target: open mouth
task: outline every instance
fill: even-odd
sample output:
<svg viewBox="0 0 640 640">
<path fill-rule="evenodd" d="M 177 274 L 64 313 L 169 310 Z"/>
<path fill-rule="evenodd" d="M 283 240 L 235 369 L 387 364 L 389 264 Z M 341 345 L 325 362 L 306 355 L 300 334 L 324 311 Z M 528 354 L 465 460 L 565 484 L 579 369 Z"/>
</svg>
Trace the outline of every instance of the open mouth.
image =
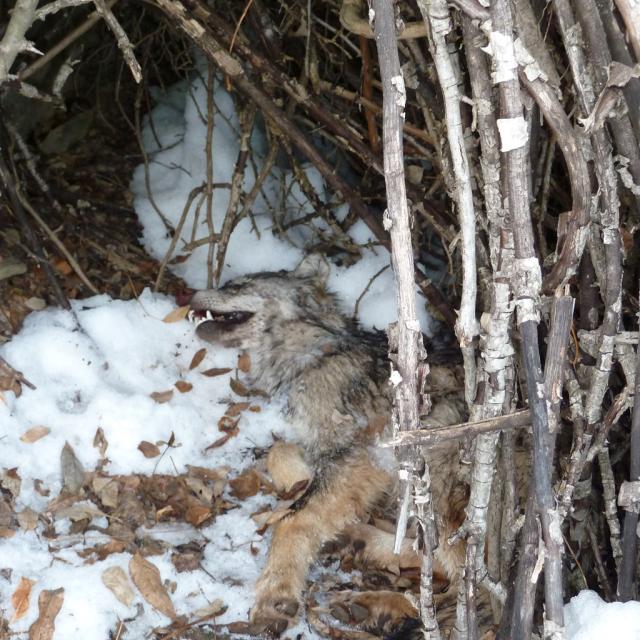
<svg viewBox="0 0 640 640">
<path fill-rule="evenodd" d="M 249 320 L 254 314 L 251 312 L 241 311 L 221 312 L 213 310 L 190 310 L 187 315 L 188 320 L 198 326 L 204 323 L 210 322 L 227 327 L 243 324 Z"/>
</svg>

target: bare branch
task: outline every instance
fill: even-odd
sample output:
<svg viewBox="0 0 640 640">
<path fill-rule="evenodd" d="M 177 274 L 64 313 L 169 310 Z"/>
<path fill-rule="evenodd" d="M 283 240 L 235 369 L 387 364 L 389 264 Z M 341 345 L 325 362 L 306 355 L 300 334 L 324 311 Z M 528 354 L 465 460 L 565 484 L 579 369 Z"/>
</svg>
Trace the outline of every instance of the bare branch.
<svg viewBox="0 0 640 640">
<path fill-rule="evenodd" d="M 38 0 L 17 0 L 13 10 L 3 38 L 0 42 L 0 85 L 6 81 L 9 76 L 11 68 L 17 56 L 22 52 L 31 48 L 30 44 L 25 38 L 26 33 L 34 22 Z"/>
</svg>

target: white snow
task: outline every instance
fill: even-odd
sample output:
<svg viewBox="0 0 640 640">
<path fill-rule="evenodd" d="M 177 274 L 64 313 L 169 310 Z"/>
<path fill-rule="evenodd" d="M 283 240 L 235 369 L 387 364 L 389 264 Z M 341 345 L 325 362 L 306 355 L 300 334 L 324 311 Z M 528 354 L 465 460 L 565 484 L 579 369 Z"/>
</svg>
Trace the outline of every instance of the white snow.
<svg viewBox="0 0 640 640">
<path fill-rule="evenodd" d="M 204 151 L 207 129 L 205 117 L 207 112 L 206 89 L 200 77 L 196 77 L 187 89 L 186 82 L 181 82 L 164 94 L 156 93 L 157 105 L 145 122 L 143 140 L 149 156 L 148 177 L 143 164 L 136 169 L 131 187 L 135 197 L 135 207 L 144 230 L 143 241 L 149 253 L 160 260 L 164 257 L 171 241 L 155 207 L 176 227 L 179 223 L 185 203 L 193 189 L 202 186 L 206 179 L 206 157 Z M 235 228 L 226 254 L 221 283 L 245 274 L 266 270 L 292 269 L 302 260 L 306 243 L 328 228 L 326 222 L 320 221 L 294 226 L 284 239 L 273 234 L 273 213 L 280 222 L 290 221 L 313 211 L 292 173 L 274 166 L 251 210 L 252 216 L 243 218 Z M 373 236 L 364 223 L 358 222 L 348 231 L 351 238 L 362 246 L 362 259 L 349 267 L 333 265 L 330 286 L 342 296 L 346 313 L 354 314 L 356 302 L 379 271 L 390 264 L 389 254 L 384 248 L 372 246 Z M 238 157 L 238 120 L 232 99 L 221 84 L 217 84 L 214 93 L 215 109 L 212 158 L 214 183 L 230 183 Z M 175 253 L 189 257 L 171 268 L 193 288 L 203 288 L 206 284 L 208 246 L 202 245 L 188 254 L 182 250 L 187 242 L 209 236 L 204 204 L 194 234 L 193 214 L 198 206 L 197 197 L 192 206 Z M 397 317 L 393 274 L 390 267 L 376 277 L 359 304 L 358 317 L 363 327 L 383 329 Z M 213 224 L 215 232 L 219 232 L 229 203 L 229 188 L 214 189 Z M 310 165 L 304 170 L 321 201 L 332 205 L 321 175 Z M 257 126 L 251 139 L 257 172 L 261 169 L 266 147 L 264 136 Z M 419 294 L 418 312 L 423 332 L 432 334 L 431 319 Z M 250 162 L 246 164 L 243 187 L 248 192 L 255 183 L 256 172 Z M 342 219 L 348 210 L 343 205 L 333 208 L 335 217 Z M 147 178 L 152 194 L 150 199 L 146 184 Z"/>
<path fill-rule="evenodd" d="M 616 602 L 606 603 L 593 591 L 586 590 L 581 592 L 565 605 L 564 611 L 567 640 L 640 640 L 640 602 L 634 601 L 623 603 Z"/>
</svg>

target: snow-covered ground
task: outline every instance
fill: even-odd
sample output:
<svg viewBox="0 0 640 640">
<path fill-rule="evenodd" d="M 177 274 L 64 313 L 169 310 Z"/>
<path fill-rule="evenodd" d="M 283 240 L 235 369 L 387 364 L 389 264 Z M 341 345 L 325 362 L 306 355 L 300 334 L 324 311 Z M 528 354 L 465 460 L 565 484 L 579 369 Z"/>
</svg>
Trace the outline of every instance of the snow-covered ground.
<svg viewBox="0 0 640 640">
<path fill-rule="evenodd" d="M 132 554 L 123 549 L 108 553 L 83 553 L 111 541 L 106 528 L 114 524 L 90 491 L 77 506 L 81 516 L 58 498 L 71 466 L 106 476 L 141 474 L 184 474 L 189 466 L 221 470 L 216 502 L 224 505 L 220 514 L 198 529 L 184 522 L 136 529 L 138 540 L 147 535 L 174 543 L 206 542 L 200 568 L 179 573 L 168 550 L 146 558 L 160 571 L 160 585 L 178 614 L 193 620 L 218 599 L 227 609 L 214 620 L 218 623 L 246 620 L 252 601 L 252 586 L 264 561 L 268 539 L 259 533 L 251 514 L 274 506 L 275 498 L 261 493 L 238 500 L 227 482 L 255 463 L 253 449 L 269 447 L 275 434 L 287 434 L 277 406 L 261 399 L 240 397 L 231 384 L 237 372 L 237 353 L 199 342 L 189 322 L 169 316 L 176 306 L 166 297 L 145 291 L 138 300 L 123 302 L 100 296 L 73 303 L 73 313 L 51 309 L 29 315 L 20 334 L 0 349 L 0 355 L 36 386 L 16 398 L 11 391 L 0 395 L 0 466 L 5 503 L 15 505 L 17 523 L 0 507 L 0 608 L 15 638 L 24 638 L 39 614 L 38 594 L 65 589 L 52 638 L 98 640 L 117 632 L 122 640 L 147 637 L 151 628 L 171 622 L 148 601 L 149 587 L 132 586 Z M 148 122 L 143 135 L 150 156 L 149 177 L 155 204 L 174 225 L 178 223 L 188 193 L 203 182 L 206 166 L 204 155 L 206 96 L 201 80 L 194 80 L 189 88 L 182 82 L 163 96 L 153 114 L 153 130 Z M 302 259 L 307 232 L 279 240 L 272 232 L 268 206 L 303 212 L 307 208 L 298 190 L 285 188 L 291 177 L 276 169 L 255 204 L 253 220 L 242 219 L 231 238 L 222 281 L 249 272 L 292 268 Z M 569 640 L 640 639 L 640 603 L 604 605 L 595 594 L 584 592 L 566 606 Z M 236 119 L 231 98 L 220 87 L 215 91 L 214 183 L 230 182 L 237 156 Z M 372 277 L 390 261 L 384 249 L 368 249 L 360 262 L 348 268 L 333 267 L 329 286 L 343 295 L 348 314 Z M 138 167 L 132 186 L 148 252 L 162 260 L 170 241 L 145 189 L 144 167 Z M 387 269 L 374 281 L 358 307 L 363 325 L 383 328 L 396 314 L 391 270 Z M 206 247 L 201 247 L 173 268 L 192 288 L 205 285 Z M 225 443 L 209 447 L 225 435 L 218 427 L 223 414 L 242 401 L 237 429 Z M 218 230 L 227 207 L 228 189 L 215 190 L 214 227 Z M 372 237 L 361 222 L 349 231 L 355 242 L 366 244 Z M 325 201 L 331 201 L 317 173 L 309 170 L 309 178 Z M 206 221 L 200 220 L 194 238 L 208 235 Z M 91 519 L 91 527 L 74 528 L 74 519 Z M 187 243 L 192 238 L 192 225 L 188 223 L 181 234 Z M 252 144 L 259 152 L 265 145 L 258 132 Z M 255 180 L 251 169 L 245 177 L 245 189 Z M 429 317 L 422 311 L 423 329 L 430 330 Z M 107 577 L 118 575 L 119 592 Z M 95 477 L 88 485 L 99 496 Z M 304 638 L 317 637 L 304 627 Z M 71 459 L 67 442 L 78 460 Z"/>
</svg>

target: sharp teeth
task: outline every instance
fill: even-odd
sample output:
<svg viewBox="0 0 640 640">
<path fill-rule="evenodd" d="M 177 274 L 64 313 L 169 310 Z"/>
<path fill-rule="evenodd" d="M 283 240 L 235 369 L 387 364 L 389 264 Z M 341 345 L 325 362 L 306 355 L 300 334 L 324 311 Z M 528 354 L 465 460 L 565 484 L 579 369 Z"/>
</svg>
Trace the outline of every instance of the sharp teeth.
<svg viewBox="0 0 640 640">
<path fill-rule="evenodd" d="M 209 320 L 213 320 L 213 316 L 211 311 L 207 310 L 205 316 L 206 319 Z"/>
<path fill-rule="evenodd" d="M 189 322 L 194 322 L 195 313 L 193 310 L 189 310 L 187 314 L 187 318 Z"/>
</svg>

